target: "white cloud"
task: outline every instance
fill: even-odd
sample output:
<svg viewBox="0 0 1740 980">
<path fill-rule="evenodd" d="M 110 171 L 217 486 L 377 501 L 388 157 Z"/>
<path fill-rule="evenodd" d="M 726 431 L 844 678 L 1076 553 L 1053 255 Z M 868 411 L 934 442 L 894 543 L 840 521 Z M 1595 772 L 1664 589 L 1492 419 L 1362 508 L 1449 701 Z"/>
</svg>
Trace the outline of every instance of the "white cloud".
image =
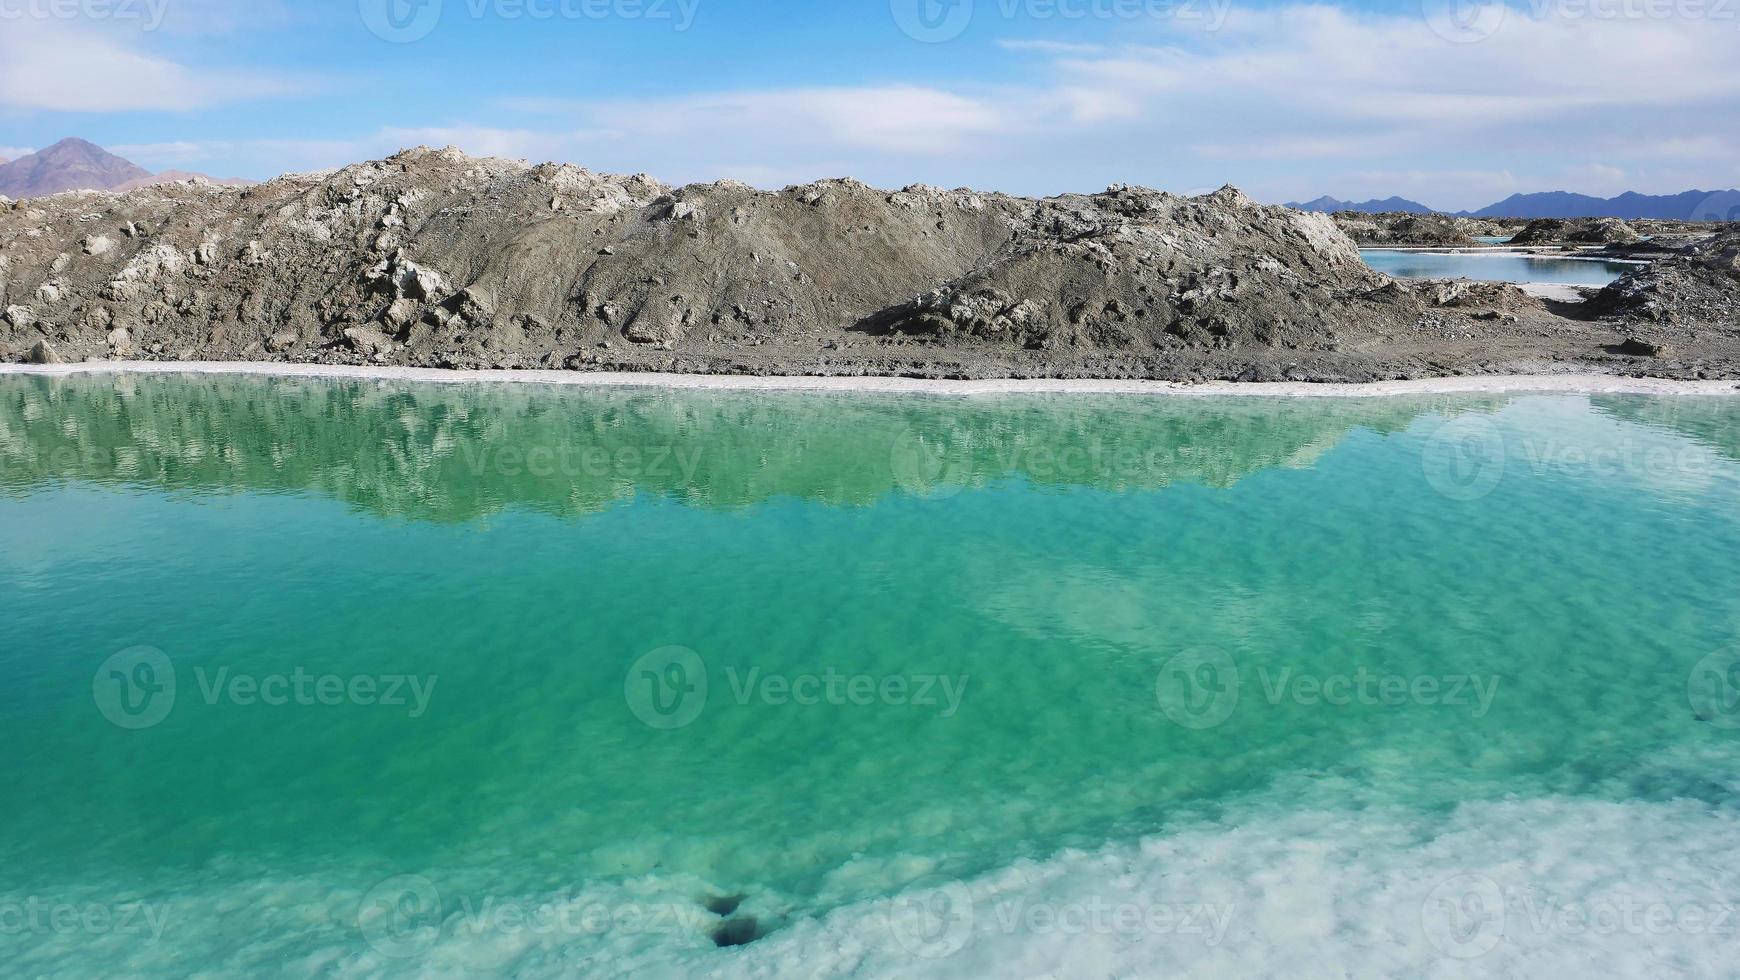
<svg viewBox="0 0 1740 980">
<path fill-rule="evenodd" d="M 1104 53 L 1111 50 L 1105 46 L 1096 44 L 1058 42 L 1045 40 L 1019 39 L 1005 39 L 997 42 L 998 46 L 1006 50 L 1036 52 L 1057 55 L 1088 55 Z"/>
<path fill-rule="evenodd" d="M 1615 186 L 1632 167 L 1608 146 L 1610 133 L 1624 134 L 1634 154 L 1648 154 L 1651 139 L 1668 144 L 1673 156 L 1718 158 L 1725 132 L 1740 130 L 1740 59 L 1733 56 L 1734 38 L 1704 22 L 1536 19 L 1515 11 L 1492 37 L 1477 44 L 1453 44 L 1437 36 L 1420 14 L 1367 15 L 1318 4 L 1237 9 L 1221 31 L 1169 33 L 1167 45 L 1098 45 L 1015 38 L 998 44 L 1013 57 L 1037 62 L 1024 85 L 954 90 L 934 85 L 753 91 L 612 103 L 521 100 L 509 108 L 565 115 L 577 126 L 621 134 L 654 167 L 669 158 L 679 172 L 700 159 L 699 147 L 753 169 L 790 171 L 792 161 L 825 158 L 890 171 L 903 162 L 909 172 L 925 158 L 970 173 L 1010 172 L 1018 155 L 1041 161 L 1056 180 L 1082 184 L 1072 173 L 1151 182 L 1210 183 L 1228 177 L 1281 194 L 1289 181 L 1356 180 L 1377 163 L 1408 161 L 1412 173 L 1435 172 L 1454 182 L 1431 196 L 1471 207 L 1524 172 L 1578 183 L 1579 189 Z M 1702 140 L 1684 135 L 1686 111 L 1694 112 Z M 1484 155 L 1504 165 L 1483 170 L 1461 165 Z"/>
<path fill-rule="evenodd" d="M 735 91 L 655 99 L 586 102 L 537 98 L 506 100 L 507 108 L 531 112 L 571 114 L 586 125 L 632 139 L 709 141 L 715 145 L 798 147 L 828 146 L 910 153 L 940 153 L 967 150 L 978 138 L 1010 128 L 1018 117 L 1013 106 L 933 88 L 907 85 Z"/>
<path fill-rule="evenodd" d="M 152 110 L 187 110 L 298 91 L 301 86 L 290 79 L 256 71 L 194 68 L 136 50 L 112 36 L 89 29 L 27 17 L 6 20 L 0 32 L 0 105 L 19 109 L 77 112 L 106 112 Z"/>
<path fill-rule="evenodd" d="M 600 169 L 647 170 L 673 182 L 731 176 L 767 186 L 844 173 L 893 186 L 915 180 L 1046 193 L 1130 181 L 1178 189 L 1234 181 L 1264 199 L 1406 195 L 1447 208 L 1477 207 L 1517 191 L 1564 189 L 1603 194 L 1630 188 L 1654 192 L 1740 183 L 1740 66 L 1733 27 L 1691 20 L 1535 19 L 1515 7 L 1495 35 L 1477 44 L 1454 44 L 1436 35 L 1417 11 L 1369 15 L 1321 5 L 1237 8 L 1220 31 L 1176 30 L 1147 34 L 1120 26 L 1117 45 L 1029 38 L 998 42 L 1020 81 L 1002 86 L 868 81 L 863 85 L 732 90 L 635 99 L 561 99 L 544 95 L 499 101 L 487 125 L 446 117 L 396 123 L 352 139 L 173 144 L 135 148 L 142 160 L 251 174 L 331 166 L 421 143 L 458 145 L 473 153 L 575 162 Z M 69 94 L 41 95 L 41 68 L 22 72 L 3 58 L 8 38 L 0 35 L 0 98 L 175 106 L 272 89 L 273 79 L 229 78 L 120 51 L 144 63 L 73 84 Z M 70 49 L 58 62 L 94 60 L 90 52 Z"/>
</svg>

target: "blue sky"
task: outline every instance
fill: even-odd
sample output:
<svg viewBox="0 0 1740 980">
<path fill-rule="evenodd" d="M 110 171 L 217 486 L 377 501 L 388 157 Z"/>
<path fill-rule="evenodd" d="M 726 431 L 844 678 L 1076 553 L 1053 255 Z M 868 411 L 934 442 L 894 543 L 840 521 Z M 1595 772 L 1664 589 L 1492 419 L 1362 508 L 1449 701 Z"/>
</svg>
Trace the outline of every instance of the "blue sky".
<svg viewBox="0 0 1740 980">
<path fill-rule="evenodd" d="M 767 186 L 846 174 L 891 187 L 916 181 L 1033 193 L 1092 190 L 1123 181 L 1190 193 L 1233 182 L 1261 199 L 1406 195 L 1446 209 L 1480 206 L 1518 191 L 1665 192 L 1740 184 L 1740 0 L 1445 0 L 1334 4 L 1196 0 L 478 0 L 0 0 L 0 156 L 13 156 L 71 134 L 97 141 L 147 166 L 251 177 L 340 165 L 421 143 L 619 171 L 645 171 L 672 182 L 732 177 Z"/>
</svg>

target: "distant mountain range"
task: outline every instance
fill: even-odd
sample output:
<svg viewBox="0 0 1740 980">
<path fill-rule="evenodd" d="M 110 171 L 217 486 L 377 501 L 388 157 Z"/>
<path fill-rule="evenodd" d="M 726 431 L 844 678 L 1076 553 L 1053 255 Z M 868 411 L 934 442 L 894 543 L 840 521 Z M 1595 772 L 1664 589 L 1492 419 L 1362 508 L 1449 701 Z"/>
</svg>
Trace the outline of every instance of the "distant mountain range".
<svg viewBox="0 0 1740 980">
<path fill-rule="evenodd" d="M 1388 213 L 1393 212 L 1423 214 L 1432 213 L 1433 209 L 1414 201 L 1398 197 L 1360 202 L 1343 201 L 1329 196 L 1324 196 L 1312 201 L 1303 203 L 1290 202 L 1285 206 L 1299 210 L 1329 213 L 1340 211 L 1352 211 L 1370 213 Z"/>
<path fill-rule="evenodd" d="M 1740 221 L 1740 190 L 1720 191 L 1691 190 L 1676 195 L 1647 195 L 1630 192 L 1609 199 L 1560 191 L 1513 195 L 1503 201 L 1475 211 L 1441 212 L 1459 217 L 1494 218 L 1565 218 L 1608 217 L 1626 219 L 1707 220 Z M 1435 209 L 1411 200 L 1397 197 L 1361 202 L 1348 202 L 1325 196 L 1306 203 L 1290 203 L 1285 206 L 1301 210 L 1330 213 L 1341 210 L 1374 213 L 1390 212 L 1435 213 Z"/>
<path fill-rule="evenodd" d="M 0 196 L 15 198 L 39 197 L 71 190 L 93 190 L 124 191 L 155 184 L 206 176 L 184 171 L 171 170 L 155 174 L 90 142 L 70 137 L 44 149 L 8 162 L 0 161 Z M 233 180 L 213 180 L 217 183 L 244 186 L 253 182 Z"/>
<path fill-rule="evenodd" d="M 1647 195 L 1631 192 L 1607 199 L 1565 192 L 1553 192 L 1515 195 L 1503 201 L 1467 215 L 1473 217 L 1514 217 L 1549 218 L 1606 217 L 1629 219 L 1711 220 L 1740 220 L 1740 191 L 1729 190 L 1723 192 L 1692 190 L 1675 195 Z"/>
</svg>

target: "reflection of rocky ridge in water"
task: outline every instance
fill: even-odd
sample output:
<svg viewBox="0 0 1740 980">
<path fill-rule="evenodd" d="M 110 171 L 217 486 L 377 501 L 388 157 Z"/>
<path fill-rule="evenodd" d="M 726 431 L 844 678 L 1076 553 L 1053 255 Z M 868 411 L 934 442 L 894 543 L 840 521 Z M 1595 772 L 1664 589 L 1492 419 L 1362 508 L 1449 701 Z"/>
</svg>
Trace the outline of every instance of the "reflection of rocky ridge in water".
<svg viewBox="0 0 1740 980">
<path fill-rule="evenodd" d="M 14 492 L 54 480 L 138 483 L 170 490 L 315 492 L 378 514 L 441 521 L 468 520 L 516 505 L 560 516 L 595 512 L 643 491 L 708 507 L 740 507 L 787 495 L 841 505 L 868 505 L 892 492 L 928 494 L 1020 477 L 1048 486 L 1088 486 L 1117 491 L 1158 488 L 1180 481 L 1226 488 L 1258 469 L 1307 466 L 1356 427 L 1394 433 L 1424 412 L 1481 408 L 1469 399 L 1203 400 L 1029 397 L 981 401 L 862 396 L 430 386 L 274 379 L 146 379 L 123 377 L 21 380 L 0 387 L 0 485 Z"/>
<path fill-rule="evenodd" d="M 1593 396 L 1590 403 L 1595 410 L 1614 419 L 1640 425 L 1686 438 L 1730 461 L 1740 463 L 1740 402 L 1726 397 L 1687 397 L 1669 398 L 1626 395 Z"/>
</svg>

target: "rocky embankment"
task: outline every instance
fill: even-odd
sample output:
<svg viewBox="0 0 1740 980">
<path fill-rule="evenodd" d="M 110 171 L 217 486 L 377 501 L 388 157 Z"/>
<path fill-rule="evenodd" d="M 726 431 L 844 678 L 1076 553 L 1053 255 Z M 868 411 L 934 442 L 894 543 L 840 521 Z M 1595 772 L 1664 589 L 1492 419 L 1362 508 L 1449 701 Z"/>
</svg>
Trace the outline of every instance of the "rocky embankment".
<svg viewBox="0 0 1740 980">
<path fill-rule="evenodd" d="M 1402 283 L 1372 272 L 1330 218 L 1257 204 L 1231 188 L 1193 199 L 1132 187 L 1041 200 L 920 186 L 885 192 L 851 180 L 828 180 L 766 193 L 732 181 L 672 188 L 644 175 L 617 176 L 419 148 L 376 162 L 239 189 L 193 182 L 120 193 L 70 193 L 0 205 L 0 359 L 49 361 L 121 358 L 284 361 L 428 366 L 953 377 L 1116 377 L 1352 380 L 1536 369 L 1556 361 L 1633 370 L 1738 373 L 1740 361 L 1724 348 L 1682 365 L 1611 355 L 1625 325 L 1561 315 L 1511 287 L 1468 283 Z"/>
<path fill-rule="evenodd" d="M 1457 217 L 1441 214 L 1421 214 L 1401 212 L 1375 214 L 1343 211 L 1333 215 L 1338 226 L 1361 246 L 1431 246 L 1464 247 L 1477 245 L 1480 237 L 1495 236 L 1508 233 L 1507 227 L 1488 220 Z"/>
<path fill-rule="evenodd" d="M 1663 258 L 1647 267 L 1608 286 L 1590 304 L 1603 315 L 1650 324 L 1647 344 L 1670 349 L 1675 343 L 1696 343 L 1700 334 L 1740 335 L 1740 229 L 1733 229 L 1693 243 L 1678 254 Z"/>
<path fill-rule="evenodd" d="M 1510 245 L 1598 245 L 1629 244 L 1637 242 L 1643 237 L 1627 222 L 1612 218 L 1574 220 L 1554 219 L 1539 219 L 1530 222 L 1511 239 Z"/>
</svg>

